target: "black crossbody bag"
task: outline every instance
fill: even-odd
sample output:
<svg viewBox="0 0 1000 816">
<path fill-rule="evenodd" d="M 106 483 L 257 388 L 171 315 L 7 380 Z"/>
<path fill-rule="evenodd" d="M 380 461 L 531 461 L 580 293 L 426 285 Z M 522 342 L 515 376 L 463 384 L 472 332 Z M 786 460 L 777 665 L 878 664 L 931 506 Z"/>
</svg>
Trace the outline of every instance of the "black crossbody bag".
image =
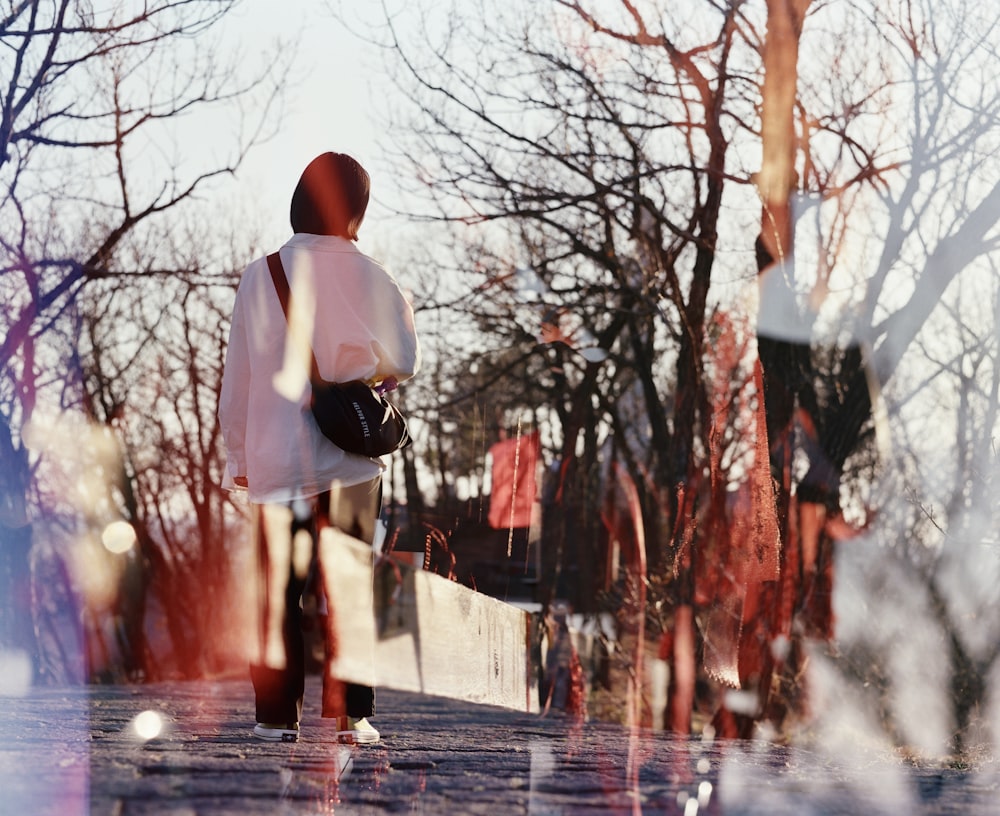
<svg viewBox="0 0 1000 816">
<path fill-rule="evenodd" d="M 338 383 L 327 381 L 320 376 L 315 352 L 310 348 L 311 359 L 310 380 L 312 391 L 310 408 L 320 430 L 330 441 L 345 451 L 370 457 L 376 457 L 391 453 L 406 446 L 410 441 L 406 420 L 397 407 L 365 382 L 360 380 Z M 278 252 L 267 256 L 268 267 L 287 322 L 288 318 L 289 286 Z"/>
</svg>

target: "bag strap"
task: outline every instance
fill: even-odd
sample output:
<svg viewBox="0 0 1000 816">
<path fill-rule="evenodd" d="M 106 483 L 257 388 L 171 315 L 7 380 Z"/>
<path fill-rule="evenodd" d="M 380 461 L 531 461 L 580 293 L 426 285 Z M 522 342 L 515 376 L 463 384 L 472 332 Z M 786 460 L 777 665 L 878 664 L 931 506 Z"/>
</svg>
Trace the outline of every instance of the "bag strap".
<svg viewBox="0 0 1000 816">
<path fill-rule="evenodd" d="M 276 252 L 267 256 L 267 261 L 272 281 L 277 292 L 286 321 L 288 320 L 289 286 L 279 254 Z"/>
<path fill-rule="evenodd" d="M 290 288 L 279 254 L 275 252 L 267 256 L 267 261 L 273 284 L 281 304 L 282 310 L 287 322 L 289 318 L 289 310 Z M 317 382 L 322 381 L 319 371 L 315 353 L 310 344 L 311 363 L 310 382 Z"/>
</svg>

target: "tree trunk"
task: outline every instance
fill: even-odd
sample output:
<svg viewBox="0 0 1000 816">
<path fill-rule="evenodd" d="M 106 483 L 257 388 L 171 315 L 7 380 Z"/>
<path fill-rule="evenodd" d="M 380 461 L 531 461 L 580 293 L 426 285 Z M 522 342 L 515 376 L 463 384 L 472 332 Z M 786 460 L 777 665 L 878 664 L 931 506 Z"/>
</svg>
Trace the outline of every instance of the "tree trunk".
<svg viewBox="0 0 1000 816">
<path fill-rule="evenodd" d="M 799 46 L 805 15 L 811 0 L 768 0 L 768 23 L 763 56 L 764 76 L 762 94 L 761 134 L 762 142 L 762 163 L 757 182 L 763 205 L 761 236 L 770 255 L 780 263 L 789 257 L 792 249 L 793 231 L 790 202 L 791 194 L 796 185 L 795 156 L 797 147 L 794 124 Z"/>
</svg>

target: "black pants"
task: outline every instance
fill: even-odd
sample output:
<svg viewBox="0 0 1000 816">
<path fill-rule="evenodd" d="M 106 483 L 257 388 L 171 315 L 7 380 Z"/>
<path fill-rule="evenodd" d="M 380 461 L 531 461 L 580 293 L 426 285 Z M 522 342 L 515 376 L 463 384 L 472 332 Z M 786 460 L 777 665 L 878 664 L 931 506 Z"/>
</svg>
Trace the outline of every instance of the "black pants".
<svg viewBox="0 0 1000 816">
<path fill-rule="evenodd" d="M 347 487 L 334 485 L 330 491 L 308 500 L 297 501 L 291 505 L 252 504 L 253 538 L 258 557 L 259 629 L 259 653 L 250 670 L 256 701 L 257 722 L 284 724 L 297 722 L 301 719 L 305 679 L 305 645 L 302 627 L 302 597 L 312 573 L 336 570 L 336 564 L 323 564 L 317 545 L 320 532 L 327 524 L 363 541 L 372 542 L 381 501 L 381 476 L 372 481 Z M 339 681 L 324 668 L 322 717 L 368 717 L 374 715 L 375 695 L 371 687 Z M 331 633 L 325 632 L 328 657 Z"/>
</svg>

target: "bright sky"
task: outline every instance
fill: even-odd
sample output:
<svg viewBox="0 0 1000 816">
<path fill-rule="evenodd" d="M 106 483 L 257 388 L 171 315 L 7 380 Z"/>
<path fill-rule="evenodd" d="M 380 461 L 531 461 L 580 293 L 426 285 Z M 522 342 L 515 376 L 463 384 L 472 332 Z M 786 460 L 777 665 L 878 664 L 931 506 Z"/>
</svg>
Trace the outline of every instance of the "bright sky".
<svg viewBox="0 0 1000 816">
<path fill-rule="evenodd" d="M 373 198 L 377 199 L 391 181 L 378 176 L 376 164 L 376 114 L 371 100 L 385 101 L 389 84 L 372 68 L 374 51 L 336 20 L 322 0 L 294 0 L 294 14 L 287 5 L 271 0 L 245 0 L 223 24 L 227 36 L 232 36 L 245 56 L 248 74 L 254 69 L 253 58 L 274 52 L 276 45 L 284 40 L 286 49 L 297 46 L 291 80 L 284 89 L 282 103 L 284 112 L 277 137 L 255 149 L 237 177 L 236 195 L 248 194 L 259 189 L 266 193 L 259 205 L 267 211 L 268 237 L 273 241 L 282 241 L 288 235 L 287 206 L 301 171 L 315 155 L 328 150 L 350 153 L 373 174 Z M 367 220 L 359 242 L 363 250 L 377 234 L 377 218 Z"/>
</svg>

